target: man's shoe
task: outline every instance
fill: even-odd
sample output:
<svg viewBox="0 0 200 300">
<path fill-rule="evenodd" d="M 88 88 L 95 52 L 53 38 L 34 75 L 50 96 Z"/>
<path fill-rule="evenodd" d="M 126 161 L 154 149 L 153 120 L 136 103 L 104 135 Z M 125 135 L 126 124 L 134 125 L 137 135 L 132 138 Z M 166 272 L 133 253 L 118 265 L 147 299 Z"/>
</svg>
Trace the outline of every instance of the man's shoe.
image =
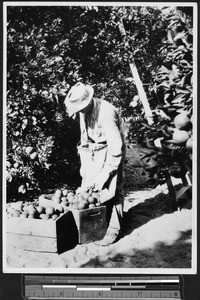
<svg viewBox="0 0 200 300">
<path fill-rule="evenodd" d="M 105 236 L 104 236 L 103 240 L 97 241 L 94 243 L 101 246 L 107 246 L 116 242 L 118 239 L 120 231 L 118 230 L 112 229 L 108 229 Z"/>
</svg>

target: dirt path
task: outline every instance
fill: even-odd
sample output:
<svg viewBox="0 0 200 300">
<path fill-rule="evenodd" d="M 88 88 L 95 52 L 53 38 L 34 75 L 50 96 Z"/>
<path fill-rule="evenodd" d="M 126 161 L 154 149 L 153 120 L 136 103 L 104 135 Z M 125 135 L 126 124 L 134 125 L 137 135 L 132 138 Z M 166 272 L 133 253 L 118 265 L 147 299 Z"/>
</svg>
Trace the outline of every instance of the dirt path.
<svg viewBox="0 0 200 300">
<path fill-rule="evenodd" d="M 131 151 L 132 159 L 129 158 L 126 168 L 127 181 L 124 214 L 124 222 L 121 239 L 116 243 L 107 247 L 98 246 L 93 243 L 78 245 L 75 248 L 60 255 L 47 253 L 39 253 L 21 250 L 7 244 L 6 254 L 7 268 L 17 268 L 191 268 L 192 222 L 192 214 L 191 201 L 185 201 L 181 210 L 174 212 L 171 208 L 166 183 L 155 188 L 145 188 L 145 175 L 141 169 L 132 168 L 134 151 Z M 178 186 L 181 181 L 173 179 L 174 185 Z M 131 191 L 130 185 L 133 187 Z"/>
</svg>

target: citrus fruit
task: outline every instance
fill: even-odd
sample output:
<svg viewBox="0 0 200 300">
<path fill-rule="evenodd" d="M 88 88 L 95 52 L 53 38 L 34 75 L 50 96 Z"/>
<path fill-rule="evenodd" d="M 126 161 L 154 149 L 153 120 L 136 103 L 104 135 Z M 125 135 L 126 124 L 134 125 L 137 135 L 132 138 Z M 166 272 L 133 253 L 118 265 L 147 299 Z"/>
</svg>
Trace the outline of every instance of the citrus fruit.
<svg viewBox="0 0 200 300">
<path fill-rule="evenodd" d="M 37 152 L 33 152 L 30 156 L 30 157 L 32 160 L 36 159 L 37 155 Z"/>
<path fill-rule="evenodd" d="M 33 219 L 35 218 L 35 214 L 30 214 L 29 212 L 28 218 Z"/>
<path fill-rule="evenodd" d="M 56 208 L 56 209 L 59 213 L 63 213 L 64 211 L 64 209 L 62 205 L 58 205 Z"/>
<path fill-rule="evenodd" d="M 173 141 L 178 144 L 186 143 L 189 138 L 189 135 L 187 131 L 183 130 L 176 129 L 173 134 Z"/>
<path fill-rule="evenodd" d="M 57 198 L 61 198 L 62 194 L 62 191 L 58 189 L 55 191 L 55 195 Z"/>
<path fill-rule="evenodd" d="M 22 212 L 20 216 L 20 218 L 27 218 L 28 217 L 28 213 L 26 212 Z"/>
<path fill-rule="evenodd" d="M 63 206 L 67 206 L 68 205 L 68 201 L 66 200 L 62 200 L 61 205 Z"/>
<path fill-rule="evenodd" d="M 61 201 L 60 197 L 55 195 L 52 197 L 52 199 L 54 202 L 59 204 Z"/>
<path fill-rule="evenodd" d="M 52 216 L 53 215 L 55 211 L 54 207 L 50 206 L 48 207 L 47 207 L 45 211 L 47 215 Z"/>
<path fill-rule="evenodd" d="M 67 196 L 67 200 L 68 198 L 73 196 L 74 198 L 74 193 L 73 192 L 69 192 Z"/>
<path fill-rule="evenodd" d="M 51 217 L 47 214 L 40 214 L 40 218 L 44 220 L 47 220 Z"/>
<path fill-rule="evenodd" d="M 187 115 L 187 113 L 181 113 L 177 115 L 174 119 L 174 123 L 176 127 L 176 128 L 181 129 L 183 129 L 190 124 L 190 120 Z"/>
<path fill-rule="evenodd" d="M 12 214 L 13 217 L 20 217 L 20 213 L 21 214 L 19 210 L 14 210 Z"/>
<path fill-rule="evenodd" d="M 30 155 L 33 151 L 34 150 L 33 147 L 29 146 L 28 147 L 27 146 L 25 150 L 27 155 Z"/>
<path fill-rule="evenodd" d="M 73 203 L 75 199 L 73 195 L 69 196 L 67 196 L 67 199 L 69 203 Z"/>
<path fill-rule="evenodd" d="M 133 98 L 133 101 L 137 101 L 135 102 L 139 101 L 140 98 L 139 95 L 135 95 Z"/>
<path fill-rule="evenodd" d="M 59 217 L 58 216 L 57 214 L 53 214 L 52 217 L 53 220 L 55 220 Z"/>
<path fill-rule="evenodd" d="M 68 194 L 68 190 L 66 189 L 65 188 L 62 192 L 63 197 L 64 196 L 67 196 Z"/>
<path fill-rule="evenodd" d="M 61 199 L 61 201 L 67 201 L 67 197 L 66 196 L 62 196 Z"/>
<path fill-rule="evenodd" d="M 96 199 L 94 196 L 89 196 L 88 199 L 88 203 L 91 204 L 95 204 L 97 200 Z"/>
<path fill-rule="evenodd" d="M 44 212 L 45 211 L 44 207 L 39 205 L 40 206 L 36 207 L 37 212 L 40 214 Z"/>
<path fill-rule="evenodd" d="M 193 144 L 193 140 L 191 136 L 187 141 L 186 143 L 186 147 L 188 150 L 192 150 Z"/>
<path fill-rule="evenodd" d="M 81 194 L 85 201 L 86 200 L 87 200 L 90 195 L 88 194 L 90 193 L 85 192 Z"/>
<path fill-rule="evenodd" d="M 80 210 L 86 209 L 88 207 L 88 203 L 86 201 L 82 201 L 77 204 L 77 209 Z"/>
</svg>

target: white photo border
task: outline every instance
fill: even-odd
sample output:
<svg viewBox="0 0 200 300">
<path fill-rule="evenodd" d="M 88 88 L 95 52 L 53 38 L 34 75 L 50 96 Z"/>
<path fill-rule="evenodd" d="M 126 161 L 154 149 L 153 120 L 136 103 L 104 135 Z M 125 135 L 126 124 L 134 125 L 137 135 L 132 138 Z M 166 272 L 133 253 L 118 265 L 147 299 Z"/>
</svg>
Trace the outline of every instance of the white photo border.
<svg viewBox="0 0 200 300">
<path fill-rule="evenodd" d="M 3 193 L 2 218 L 3 222 L 2 226 L 3 234 L 3 273 L 19 273 L 28 274 L 32 273 L 53 274 L 81 274 L 79 273 L 90 274 L 92 273 L 97 274 L 116 274 L 173 274 L 197 274 L 197 87 L 197 63 L 194 63 L 193 70 L 194 77 L 193 84 L 193 105 L 195 108 L 193 111 L 194 116 L 193 129 L 194 142 L 195 142 L 193 150 L 193 183 L 192 192 L 193 196 L 192 203 L 193 207 L 192 226 L 192 255 L 191 268 L 173 268 L 175 269 L 162 268 L 156 269 L 152 268 L 95 268 L 93 269 L 89 268 L 13 268 L 7 267 L 6 258 L 6 201 L 6 180 L 5 176 L 6 172 L 6 96 L 6 73 L 7 69 L 6 65 L 7 61 L 7 44 L 6 40 L 7 34 L 6 28 L 7 20 L 7 7 L 12 6 L 88 6 L 158 6 L 156 7 L 164 6 L 182 6 L 193 7 L 193 18 L 194 22 L 193 24 L 194 34 L 193 45 L 194 52 L 193 54 L 194 62 L 197 62 L 197 42 L 198 38 L 197 25 L 197 2 L 136 2 L 138 3 L 130 2 L 55 2 L 51 2 L 47 1 L 43 2 L 39 1 L 31 2 L 33 1 L 15 2 L 9 1 L 3 3 L 3 182 L 2 180 Z"/>
</svg>

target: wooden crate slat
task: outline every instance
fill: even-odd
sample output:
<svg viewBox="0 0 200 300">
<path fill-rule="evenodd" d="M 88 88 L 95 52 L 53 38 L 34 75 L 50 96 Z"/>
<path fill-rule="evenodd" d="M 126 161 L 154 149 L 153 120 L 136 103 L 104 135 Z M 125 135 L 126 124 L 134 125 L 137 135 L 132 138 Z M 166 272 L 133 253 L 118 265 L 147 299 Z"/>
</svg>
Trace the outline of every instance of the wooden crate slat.
<svg viewBox="0 0 200 300">
<path fill-rule="evenodd" d="M 40 252 L 51 252 L 56 253 L 58 249 L 57 248 L 57 242 L 56 238 L 52 238 L 35 236 L 16 234 L 11 233 L 7 233 L 7 243 L 18 248 L 25 250 Z"/>
<path fill-rule="evenodd" d="M 23 234 L 27 235 L 40 236 L 55 238 L 56 238 L 56 222 L 52 220 L 48 220 L 32 219 L 24 218 L 26 219 L 16 217 L 12 217 L 8 219 L 7 218 L 6 227 L 6 231 L 10 233 Z"/>
</svg>

